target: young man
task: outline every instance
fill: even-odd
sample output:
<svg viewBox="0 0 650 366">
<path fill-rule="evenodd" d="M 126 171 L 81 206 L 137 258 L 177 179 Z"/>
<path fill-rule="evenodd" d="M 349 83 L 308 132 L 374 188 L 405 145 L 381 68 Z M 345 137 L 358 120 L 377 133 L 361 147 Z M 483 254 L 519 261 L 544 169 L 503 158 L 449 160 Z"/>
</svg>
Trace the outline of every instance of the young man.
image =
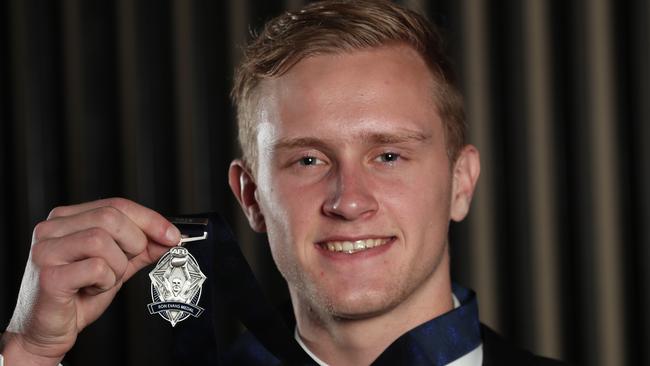
<svg viewBox="0 0 650 366">
<path fill-rule="evenodd" d="M 237 110 L 243 158 L 232 162 L 228 182 L 254 230 L 267 233 L 275 263 L 288 283 L 296 322 L 295 339 L 316 364 L 357 365 L 401 363 L 436 365 L 527 364 L 555 364 L 507 346 L 492 331 L 479 325 L 476 300 L 471 291 L 452 287 L 449 267 L 448 228 L 450 220 L 461 221 L 467 214 L 480 168 L 478 150 L 466 142 L 462 101 L 436 29 L 422 17 L 387 1 L 326 1 L 273 19 L 249 47 L 237 74 L 233 97 Z M 127 200 L 111 199 L 57 208 L 34 231 L 34 242 L 14 317 L 3 338 L 5 363 L 56 365 L 73 345 L 79 331 L 102 314 L 123 282 L 142 267 L 154 262 L 180 238 L 178 231 L 159 214 Z M 257 348 L 250 341 L 232 362 L 253 363 L 247 352 Z"/>
</svg>

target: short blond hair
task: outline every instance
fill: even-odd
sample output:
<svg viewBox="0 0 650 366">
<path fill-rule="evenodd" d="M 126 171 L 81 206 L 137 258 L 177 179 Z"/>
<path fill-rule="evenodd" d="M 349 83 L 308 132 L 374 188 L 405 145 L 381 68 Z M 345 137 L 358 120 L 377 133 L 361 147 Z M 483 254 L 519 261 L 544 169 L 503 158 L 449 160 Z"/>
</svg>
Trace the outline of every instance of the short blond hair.
<svg viewBox="0 0 650 366">
<path fill-rule="evenodd" d="M 462 96 L 457 87 L 454 73 L 449 58 L 445 53 L 443 41 L 438 29 L 424 17 L 415 12 L 388 1 L 358 0 L 354 1 L 329 0 L 312 3 L 295 12 L 287 12 L 267 22 L 262 32 L 251 41 L 245 49 L 243 59 L 236 71 L 231 97 L 236 108 L 240 143 L 244 161 L 254 173 L 257 165 L 256 134 L 257 123 L 255 111 L 257 107 L 255 91 L 262 80 L 282 76 L 302 59 L 316 55 L 342 53 L 394 44 L 404 44 L 413 48 L 424 59 L 436 82 L 433 98 L 443 123 L 448 157 L 453 162 L 466 142 L 466 128 Z"/>
</svg>

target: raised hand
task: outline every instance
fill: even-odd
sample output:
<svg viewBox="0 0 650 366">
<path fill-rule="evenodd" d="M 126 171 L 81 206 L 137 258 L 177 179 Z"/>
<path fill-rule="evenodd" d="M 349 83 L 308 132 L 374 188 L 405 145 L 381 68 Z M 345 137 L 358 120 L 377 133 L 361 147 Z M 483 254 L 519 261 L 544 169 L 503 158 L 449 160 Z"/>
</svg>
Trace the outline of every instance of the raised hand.
<svg viewBox="0 0 650 366">
<path fill-rule="evenodd" d="M 180 240 L 180 232 L 160 214 L 128 200 L 116 198 L 54 208 L 46 220 L 36 225 L 33 234 L 32 245 L 21 286 L 16 308 L 7 331 L 2 336 L 2 345 L 0 349 L 7 365 L 56 365 L 74 344 L 78 333 L 95 320 L 104 312 L 124 282 L 140 269 L 156 260 Z"/>
</svg>

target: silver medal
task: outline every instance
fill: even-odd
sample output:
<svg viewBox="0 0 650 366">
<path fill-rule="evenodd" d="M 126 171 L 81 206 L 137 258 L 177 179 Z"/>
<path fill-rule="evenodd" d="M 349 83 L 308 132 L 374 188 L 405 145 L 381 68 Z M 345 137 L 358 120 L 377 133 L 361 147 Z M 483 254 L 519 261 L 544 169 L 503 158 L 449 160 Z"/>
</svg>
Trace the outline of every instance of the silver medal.
<svg viewBox="0 0 650 366">
<path fill-rule="evenodd" d="M 182 244 L 191 241 L 203 240 L 207 238 L 207 232 L 204 232 L 203 236 L 182 238 L 176 247 L 172 248 L 160 258 L 156 266 L 149 274 L 151 281 L 151 292 L 152 302 L 147 306 L 150 314 L 158 314 L 164 319 L 170 322 L 173 327 L 190 316 L 199 317 L 204 310 L 197 305 L 201 297 L 202 285 L 207 277 L 202 273 L 196 260 Z"/>
</svg>

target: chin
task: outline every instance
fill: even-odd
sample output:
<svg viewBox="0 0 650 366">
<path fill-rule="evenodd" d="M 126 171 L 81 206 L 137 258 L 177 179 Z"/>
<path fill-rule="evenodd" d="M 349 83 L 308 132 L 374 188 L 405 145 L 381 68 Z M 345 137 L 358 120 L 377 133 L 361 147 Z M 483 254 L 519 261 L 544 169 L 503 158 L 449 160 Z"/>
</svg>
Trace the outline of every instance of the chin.
<svg viewBox="0 0 650 366">
<path fill-rule="evenodd" d="M 327 311 L 335 318 L 343 320 L 361 320 L 378 316 L 388 312 L 394 308 L 401 302 L 386 292 L 375 293 L 366 291 L 362 292 L 361 291 L 344 298 L 334 298 L 329 301 Z"/>
</svg>

